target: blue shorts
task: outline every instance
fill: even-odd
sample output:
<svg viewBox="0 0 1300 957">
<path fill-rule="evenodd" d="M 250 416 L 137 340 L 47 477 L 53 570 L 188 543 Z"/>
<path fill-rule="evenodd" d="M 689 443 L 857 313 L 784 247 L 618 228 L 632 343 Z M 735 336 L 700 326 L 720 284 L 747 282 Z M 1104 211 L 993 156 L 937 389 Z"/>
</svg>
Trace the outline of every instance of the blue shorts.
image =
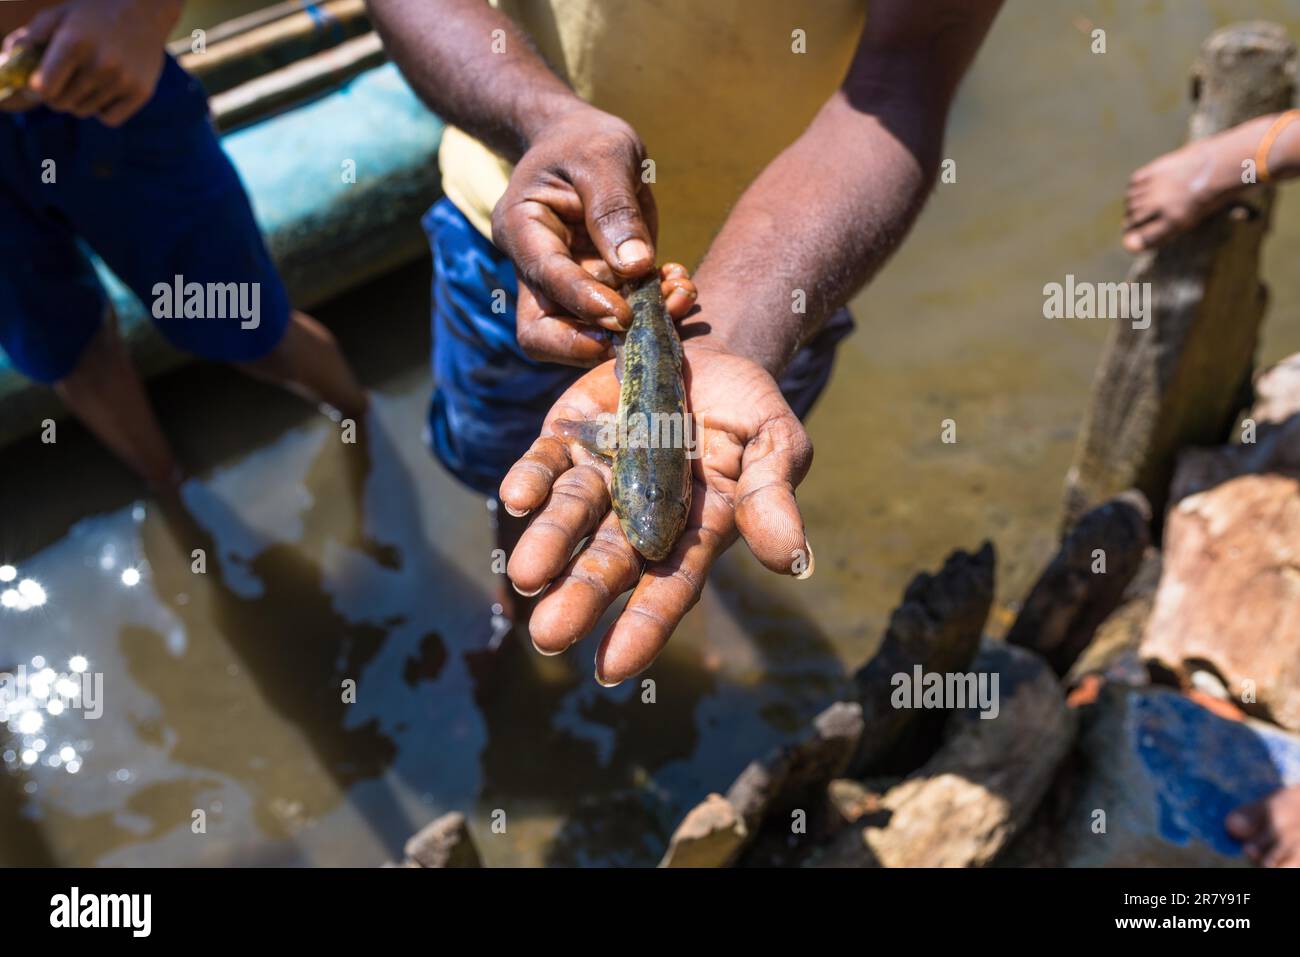
<svg viewBox="0 0 1300 957">
<path fill-rule="evenodd" d="M 203 297 L 208 308 L 192 308 L 190 318 L 154 318 L 157 328 L 176 347 L 209 359 L 244 362 L 264 356 L 281 341 L 290 315 L 287 296 L 258 230 L 245 191 L 212 126 L 203 89 L 168 56 L 153 98 L 119 129 L 40 107 L 23 113 L 0 113 L 0 346 L 16 369 L 33 379 L 51 384 L 70 373 L 104 318 L 108 301 L 87 253 L 92 250 L 140 298 L 150 316 L 169 314 L 154 289 L 160 283 L 174 289 L 179 275 L 188 289 L 235 283 L 244 296 L 245 314 L 224 308 L 226 300 Z M 176 306 L 174 294 L 165 305 Z"/>
<path fill-rule="evenodd" d="M 585 370 L 532 360 L 522 352 L 515 335 L 516 276 L 510 260 L 481 235 L 446 197 L 431 208 L 422 220 L 433 254 L 432 317 L 432 359 L 434 387 L 428 422 L 428 442 L 435 456 L 460 481 L 481 494 L 494 496 L 507 471 L 535 440 L 553 403 Z M 829 381 L 836 347 L 855 327 L 847 310 L 842 309 L 797 353 L 779 383 L 795 414 L 805 417 Z M 505 309 L 493 312 L 493 294 L 498 288 L 506 293 Z"/>
</svg>

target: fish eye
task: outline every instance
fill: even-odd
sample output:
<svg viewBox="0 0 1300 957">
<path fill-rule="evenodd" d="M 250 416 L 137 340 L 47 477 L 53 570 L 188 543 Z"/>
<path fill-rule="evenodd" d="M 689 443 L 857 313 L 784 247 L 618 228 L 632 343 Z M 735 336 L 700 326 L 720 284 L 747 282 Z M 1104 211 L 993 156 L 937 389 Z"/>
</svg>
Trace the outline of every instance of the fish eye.
<svg viewBox="0 0 1300 957">
<path fill-rule="evenodd" d="M 660 486 L 651 484 L 647 487 L 645 493 L 647 501 L 654 502 L 660 500 L 663 496 L 663 492 Z"/>
</svg>

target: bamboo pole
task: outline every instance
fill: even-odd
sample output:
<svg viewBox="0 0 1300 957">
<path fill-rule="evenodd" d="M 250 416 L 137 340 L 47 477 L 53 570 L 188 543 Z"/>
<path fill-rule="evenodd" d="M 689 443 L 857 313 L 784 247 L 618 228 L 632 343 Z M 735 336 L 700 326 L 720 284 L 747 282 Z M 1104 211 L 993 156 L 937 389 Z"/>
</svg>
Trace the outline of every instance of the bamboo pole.
<svg viewBox="0 0 1300 957">
<path fill-rule="evenodd" d="M 218 128 L 224 131 L 278 111 L 292 104 L 309 98 L 385 61 L 386 55 L 378 34 L 371 32 L 212 97 L 211 108 Z"/>
<path fill-rule="evenodd" d="M 292 4 L 293 9 L 274 19 L 217 39 L 213 35 L 220 31 L 220 26 L 207 34 L 203 50 L 195 51 L 190 40 L 179 41 L 170 48 L 183 67 L 202 82 L 209 94 L 221 93 L 255 77 L 283 67 L 290 63 L 363 33 L 370 28 L 364 0 L 323 0 L 313 5 L 310 12 L 299 3 Z"/>
<path fill-rule="evenodd" d="M 311 0 L 284 0 L 205 29 L 206 40 L 210 45 L 222 42 L 290 15 L 302 12 Z M 178 57 L 191 50 L 192 38 L 184 37 L 171 42 L 168 46 L 168 51 L 174 56 Z"/>
</svg>

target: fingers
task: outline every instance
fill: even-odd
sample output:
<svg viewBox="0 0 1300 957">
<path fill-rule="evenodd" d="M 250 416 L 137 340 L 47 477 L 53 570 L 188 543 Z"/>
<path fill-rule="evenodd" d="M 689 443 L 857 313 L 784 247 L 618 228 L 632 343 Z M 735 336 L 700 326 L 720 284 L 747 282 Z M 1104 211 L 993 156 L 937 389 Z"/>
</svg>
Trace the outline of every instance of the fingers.
<svg viewBox="0 0 1300 957">
<path fill-rule="evenodd" d="M 666 560 L 648 566 L 623 611 L 603 639 L 596 654 L 595 680 L 606 686 L 616 685 L 647 668 L 659 654 L 685 615 L 698 601 L 710 568 L 717 558 L 736 538 L 730 507 L 720 494 L 697 482 L 694 490 L 692 513 L 685 532 Z"/>
<path fill-rule="evenodd" d="M 588 368 L 614 357 L 614 336 L 603 328 L 596 328 L 571 318 L 542 292 L 525 285 L 521 285 L 516 308 L 517 339 L 526 355 L 534 359 Z M 676 321 L 685 317 L 694 306 L 697 295 L 696 288 L 685 267 L 671 262 L 660 269 L 662 291 L 669 314 Z M 579 260 L 580 267 L 597 281 L 612 281 L 613 275 L 602 259 L 584 257 Z"/>
<path fill-rule="evenodd" d="M 613 330 L 622 330 L 630 323 L 631 313 L 627 303 L 614 291 L 594 278 L 575 261 L 571 248 L 572 232 L 548 205 L 533 199 L 511 204 L 499 203 L 493 217 L 493 241 L 510 255 L 523 281 L 577 319 Z"/>
<path fill-rule="evenodd" d="M 643 560 L 623 536 L 616 513 L 609 511 L 586 546 L 569 563 L 534 609 L 529 625 L 531 638 L 539 652 L 549 655 L 561 653 L 593 629 L 600 617 L 616 598 L 634 585 L 641 574 Z"/>
<path fill-rule="evenodd" d="M 508 512 L 515 517 L 524 516 L 543 504 L 557 478 L 573 465 L 565 443 L 553 436 L 544 436 L 538 438 L 520 460 L 513 465 L 503 481 L 499 491 L 500 497 Z"/>
<path fill-rule="evenodd" d="M 667 263 L 660 268 L 661 290 L 665 300 L 665 307 L 675 322 L 685 317 L 693 307 L 697 298 L 697 289 L 684 265 L 677 263 Z"/>
<path fill-rule="evenodd" d="M 793 491 L 806 474 L 812 460 L 812 445 L 799 421 L 787 408 L 783 414 L 768 420 L 745 448 L 735 492 L 735 517 L 738 528 L 756 558 L 770 570 L 804 579 L 814 574 L 814 560 Z"/>
<path fill-rule="evenodd" d="M 48 105 L 56 109 L 66 109 L 72 103 L 64 96 L 74 76 L 78 71 L 86 68 L 94 54 L 93 40 L 71 31 L 56 29 L 62 20 L 62 13 L 51 17 L 37 16 L 28 26 L 28 39 L 34 43 L 48 42 L 49 46 L 39 66 L 32 76 L 30 85 Z"/>
<path fill-rule="evenodd" d="M 623 280 L 645 275 L 654 265 L 654 241 L 642 209 L 642 200 L 650 195 L 649 185 L 640 181 L 641 150 L 638 142 L 631 136 L 624 137 L 611 135 L 609 147 L 599 151 L 597 160 L 571 170 L 572 182 L 582 202 L 588 234 L 600 255 Z"/>
<path fill-rule="evenodd" d="M 121 125 L 143 107 L 148 100 L 147 97 L 126 95 L 111 101 L 100 107 L 99 118 L 107 126 L 116 127 Z"/>
<path fill-rule="evenodd" d="M 537 594 L 563 570 L 580 541 L 593 530 L 609 510 L 609 497 L 604 474 L 593 464 L 581 464 L 564 472 L 552 483 L 549 499 L 524 532 L 509 559 L 507 574 L 516 590 L 528 597 Z"/>
<path fill-rule="evenodd" d="M 97 115 L 104 108 L 119 98 L 123 91 L 115 85 L 101 84 L 92 79 L 89 83 L 83 83 L 82 78 L 87 76 L 87 70 L 78 73 L 65 95 L 72 104 L 67 110 L 74 115 L 83 118 Z"/>
<path fill-rule="evenodd" d="M 543 295 L 535 292 L 527 286 L 521 285 L 516 306 L 517 339 L 525 354 L 534 359 L 584 367 L 589 367 L 613 357 L 613 334 L 603 329 L 594 327 L 562 315 L 553 314 L 559 309 Z"/>
<path fill-rule="evenodd" d="M 1239 807 L 1231 812 L 1227 817 L 1225 823 L 1226 828 L 1233 837 L 1241 841 L 1250 840 L 1266 828 L 1269 818 L 1267 801 L 1261 801 Z"/>
</svg>

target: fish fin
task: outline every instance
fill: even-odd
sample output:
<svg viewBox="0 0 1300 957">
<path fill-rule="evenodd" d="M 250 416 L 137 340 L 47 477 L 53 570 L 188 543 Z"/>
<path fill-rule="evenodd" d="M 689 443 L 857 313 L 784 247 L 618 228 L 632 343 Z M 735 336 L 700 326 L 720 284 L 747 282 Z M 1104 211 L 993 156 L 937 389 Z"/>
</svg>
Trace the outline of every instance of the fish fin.
<svg viewBox="0 0 1300 957">
<path fill-rule="evenodd" d="M 624 359 L 624 345 L 625 339 L 617 336 L 614 344 L 615 356 L 615 364 L 614 373 L 617 381 L 621 384 L 623 379 Z"/>
<path fill-rule="evenodd" d="M 601 423 L 588 420 L 562 420 L 554 421 L 552 426 L 556 434 L 564 440 L 576 442 L 589 452 L 609 462 L 613 459 L 615 448 L 610 446 Z"/>
</svg>

